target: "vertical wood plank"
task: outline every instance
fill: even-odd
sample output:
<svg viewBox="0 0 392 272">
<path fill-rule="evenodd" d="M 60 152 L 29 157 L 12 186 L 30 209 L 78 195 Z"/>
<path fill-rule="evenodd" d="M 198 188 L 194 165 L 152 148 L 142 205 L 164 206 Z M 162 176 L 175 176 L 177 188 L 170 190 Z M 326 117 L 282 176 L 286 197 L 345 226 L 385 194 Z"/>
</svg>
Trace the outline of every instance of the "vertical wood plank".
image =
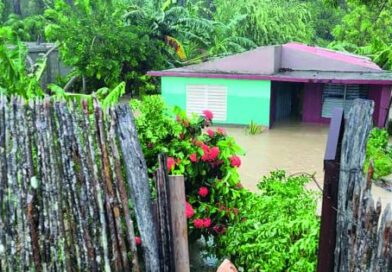
<svg viewBox="0 0 392 272">
<path fill-rule="evenodd" d="M 169 181 L 170 203 L 172 221 L 173 239 L 174 246 L 175 268 L 175 272 L 190 272 L 189 259 L 188 236 L 186 216 L 185 215 L 185 191 L 184 176 L 169 176 Z"/>
<path fill-rule="evenodd" d="M 337 212 L 336 212 L 339 177 L 340 165 L 340 155 L 341 143 L 343 136 L 344 128 L 343 109 L 337 107 L 333 112 L 333 116 L 331 120 L 324 162 L 324 170 L 325 172 L 323 196 L 320 233 L 317 272 L 328 272 L 333 270 L 335 244 L 336 240 L 336 220 Z"/>
<path fill-rule="evenodd" d="M 133 120 L 133 116 L 128 105 L 120 105 L 115 108 L 116 117 L 118 121 L 116 129 L 118 135 L 123 157 L 127 179 L 131 200 L 132 198 L 134 204 L 138 227 L 141 235 L 142 245 L 144 251 L 145 271 L 159 271 L 160 263 L 158 251 L 158 247 L 156 227 L 153 223 L 153 216 L 150 190 L 149 186 L 149 182 L 147 174 L 147 168 L 137 135 L 136 129 Z"/>
</svg>

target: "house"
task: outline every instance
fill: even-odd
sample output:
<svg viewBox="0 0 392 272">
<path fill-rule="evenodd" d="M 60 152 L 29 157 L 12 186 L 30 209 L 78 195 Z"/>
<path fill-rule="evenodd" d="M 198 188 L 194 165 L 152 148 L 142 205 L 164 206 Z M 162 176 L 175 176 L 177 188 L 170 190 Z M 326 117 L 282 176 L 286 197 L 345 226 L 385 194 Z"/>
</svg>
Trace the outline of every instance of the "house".
<svg viewBox="0 0 392 272">
<path fill-rule="evenodd" d="M 270 127 L 276 122 L 287 119 L 296 119 L 306 123 L 328 123 L 331 116 L 332 109 L 336 107 L 343 107 L 347 112 L 355 98 L 373 99 L 375 103 L 374 122 L 376 126 L 383 126 L 387 113 L 391 94 L 392 78 L 392 73 L 383 70 L 369 59 L 365 57 L 297 43 L 288 43 L 283 45 L 260 47 L 246 52 L 194 65 L 161 71 L 151 71 L 148 75 L 161 77 L 162 85 L 162 95 L 168 104 L 181 106 L 189 113 L 193 112 L 200 113 L 205 109 L 211 110 L 214 114 L 216 123 L 247 125 L 252 121 Z"/>
</svg>

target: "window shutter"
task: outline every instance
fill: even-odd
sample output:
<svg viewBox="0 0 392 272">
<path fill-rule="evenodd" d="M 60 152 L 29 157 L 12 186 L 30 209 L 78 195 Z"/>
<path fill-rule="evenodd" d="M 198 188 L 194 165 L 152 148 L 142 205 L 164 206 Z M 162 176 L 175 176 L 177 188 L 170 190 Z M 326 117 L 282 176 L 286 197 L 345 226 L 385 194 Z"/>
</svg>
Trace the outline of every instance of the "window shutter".
<svg viewBox="0 0 392 272">
<path fill-rule="evenodd" d="M 186 90 L 186 110 L 188 115 L 195 113 L 201 115 L 204 110 L 210 110 L 214 115 L 214 120 L 219 121 L 226 121 L 227 117 L 227 87 L 219 85 L 187 85 Z"/>
<path fill-rule="evenodd" d="M 323 95 L 322 116 L 322 117 L 327 118 L 333 117 L 332 116 L 332 110 L 337 107 L 343 108 L 344 106 L 344 85 L 331 84 L 328 84 L 324 85 Z"/>
<path fill-rule="evenodd" d="M 349 85 L 329 84 L 324 85 L 323 96 L 322 117 L 330 118 L 332 114 L 332 110 L 337 107 L 343 108 L 345 115 L 347 115 L 352 106 L 353 100 L 358 98 L 362 98 L 366 99 L 368 96 L 368 87 L 364 85 Z"/>
</svg>

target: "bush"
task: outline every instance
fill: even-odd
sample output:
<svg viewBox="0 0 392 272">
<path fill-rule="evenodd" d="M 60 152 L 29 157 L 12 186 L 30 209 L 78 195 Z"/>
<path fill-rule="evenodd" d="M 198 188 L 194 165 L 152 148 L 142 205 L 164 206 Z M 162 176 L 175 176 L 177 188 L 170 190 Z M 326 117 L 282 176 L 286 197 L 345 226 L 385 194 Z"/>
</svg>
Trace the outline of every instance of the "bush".
<svg viewBox="0 0 392 272">
<path fill-rule="evenodd" d="M 388 144 L 389 138 L 388 132 L 384 129 L 374 128 L 370 133 L 368 140 L 366 153 L 365 172 L 368 168 L 371 160 L 374 164 L 374 171 L 373 178 L 377 180 L 382 177 L 388 175 L 392 173 L 392 152 Z"/>
<path fill-rule="evenodd" d="M 390 137 L 391 135 L 392 137 L 392 120 L 388 120 L 387 127 L 387 131 Z"/>
<path fill-rule="evenodd" d="M 146 96 L 140 101 L 135 100 L 131 102 L 136 118 L 136 125 L 150 175 L 157 169 L 157 155 L 163 151 L 168 155 L 167 166 L 170 173 L 184 175 L 186 190 L 186 214 L 188 218 L 189 240 L 192 242 L 202 237 L 208 242 L 206 250 L 220 258 L 227 256 L 246 271 L 313 271 L 315 267 L 319 222 L 315 214 L 316 205 L 314 197 L 302 187 L 309 179 L 304 177 L 285 177 L 284 172 L 276 172 L 259 184 L 260 194 L 254 194 L 241 187 L 238 171 L 241 161 L 238 156 L 242 151 L 233 138 L 228 136 L 222 128 L 214 130 L 210 128 L 212 121 L 212 113 L 206 110 L 203 116 L 196 115 L 189 117 L 179 108 L 170 109 L 165 105 L 160 96 Z"/>
<path fill-rule="evenodd" d="M 212 124 L 212 113 L 206 111 L 204 116 L 193 116 L 189 119 L 179 107 L 172 110 L 166 107 L 160 96 L 145 96 L 142 101 L 132 101 L 131 104 L 136 116 L 136 126 L 138 130 L 140 140 L 150 174 L 154 172 L 157 166 L 157 155 L 163 152 L 168 155 L 167 165 L 170 173 L 184 175 L 186 184 L 187 210 L 187 215 L 189 219 L 190 241 L 195 240 L 201 237 L 219 236 L 228 226 L 238 221 L 238 208 L 246 191 L 241 188 L 239 177 L 237 170 L 241 162 L 238 156 L 242 151 L 232 137 L 227 136 L 223 129 L 212 130 L 207 128 Z"/>
<path fill-rule="evenodd" d="M 61 56 L 65 64 L 75 68 L 74 74 L 80 78 L 86 78 L 89 89 L 84 91 L 89 92 L 104 87 L 113 88 L 121 82 L 126 82 L 127 91 L 131 91 L 136 94 L 155 91 L 155 86 L 150 77 L 146 76 L 146 72 L 153 69 L 162 69 L 166 64 L 164 46 L 163 42 L 150 38 L 150 30 L 148 26 L 134 25 L 126 25 L 123 16 L 125 6 L 121 4 L 115 4 L 110 1 L 97 0 L 93 1 L 84 1 L 78 0 L 74 1 L 74 5 L 70 5 L 63 0 L 55 0 L 53 8 L 45 10 L 45 17 L 48 22 L 45 29 L 46 39 L 59 42 Z"/>
<path fill-rule="evenodd" d="M 226 232 L 220 238 L 218 246 L 220 256 L 227 256 L 239 267 L 246 271 L 315 271 L 316 267 L 319 229 L 319 220 L 315 214 L 316 202 L 314 195 L 304 189 L 303 185 L 310 180 L 306 177 L 286 177 L 284 171 L 278 171 L 265 178 L 258 186 L 260 190 L 259 194 L 248 193 L 247 198 L 239 208 L 242 220 L 236 224 L 229 227 Z"/>
</svg>

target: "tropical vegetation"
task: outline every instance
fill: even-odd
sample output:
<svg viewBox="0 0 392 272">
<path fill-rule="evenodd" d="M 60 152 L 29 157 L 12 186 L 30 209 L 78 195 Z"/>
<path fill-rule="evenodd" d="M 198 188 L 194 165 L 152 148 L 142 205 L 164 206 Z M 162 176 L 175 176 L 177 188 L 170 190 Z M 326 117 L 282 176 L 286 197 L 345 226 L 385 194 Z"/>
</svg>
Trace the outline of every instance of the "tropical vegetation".
<svg viewBox="0 0 392 272">
<path fill-rule="evenodd" d="M 270 176 L 264 177 L 258 186 L 259 192 L 255 194 L 242 187 L 237 169 L 241 166 L 241 149 L 223 128 L 212 128 L 213 114 L 206 109 L 202 117 L 195 115 L 189 118 L 181 109 L 167 107 L 160 96 L 147 96 L 140 100 L 132 100 L 132 106 L 136 114 L 136 125 L 151 177 L 157 168 L 157 156 L 161 153 L 168 154 L 167 169 L 170 174 L 184 175 L 186 190 L 186 213 L 188 224 L 190 243 L 202 238 L 213 243 L 208 243 L 207 251 L 219 258 L 229 257 L 239 267 L 247 271 L 287 271 L 289 268 L 294 271 L 315 271 L 316 255 L 318 244 L 319 220 L 316 214 L 316 196 L 303 188 L 310 181 L 306 176 L 289 177 L 282 171 L 273 172 Z"/>
<path fill-rule="evenodd" d="M 389 143 L 389 136 L 388 132 L 384 129 L 374 128 L 370 133 L 367 145 L 366 154 L 365 171 L 369 168 L 371 162 L 374 169 L 373 177 L 376 181 L 385 176 L 392 174 L 392 149 Z"/>
<path fill-rule="evenodd" d="M 147 71 L 167 68 L 190 64 L 225 55 L 244 51 L 257 46 L 295 41 L 338 49 L 369 56 L 385 69 L 391 69 L 392 9 L 392 1 L 336 0 L 252 0 L 248 1 L 220 0 L 149 0 L 143 1 L 133 0 L 2 0 L 0 6 L 2 27 L 13 34 L 19 41 L 40 41 L 57 42 L 63 62 L 73 68 L 72 72 L 57 83 L 63 87 L 71 80 L 73 92 L 90 93 L 102 87 L 112 88 L 122 82 L 126 82 L 126 91 L 136 96 L 159 92 L 159 82 L 145 75 Z"/>
<path fill-rule="evenodd" d="M 156 171 L 158 154 L 166 152 L 168 173 L 185 175 L 187 201 L 186 206 L 191 242 L 201 238 L 214 241 L 208 251 L 219 257 L 229 257 L 245 271 L 314 271 L 315 265 L 319 221 L 315 213 L 315 197 L 302 187 L 309 180 L 305 177 L 287 177 L 284 172 L 278 171 L 263 179 L 256 194 L 242 188 L 238 171 L 243 153 L 233 138 L 220 128 L 212 128 L 213 114 L 206 109 L 202 116 L 187 116 L 182 109 L 167 107 L 159 96 L 148 96 L 159 93 L 159 81 L 146 75 L 147 71 L 178 67 L 248 50 L 260 46 L 294 41 L 337 49 L 370 57 L 384 69 L 392 69 L 392 0 L 251 0 L 245 1 L 223 0 L 1 0 L 0 5 L 0 93 L 8 96 L 18 95 L 30 100 L 50 95 L 55 99 L 86 100 L 91 104 L 97 99 L 106 107 L 117 103 L 123 94 L 128 93 L 133 97 L 131 104 L 136 116 L 135 120 L 150 176 Z M 47 54 L 34 61 L 29 58 L 25 41 L 50 42 L 58 48 L 62 62 L 71 67 L 71 72 L 59 78 L 47 86 L 42 85 L 41 78 L 47 66 Z M 392 155 L 387 131 L 374 129 L 369 139 L 366 166 L 373 160 L 376 179 L 392 172 Z M 249 127 L 249 134 L 260 133 L 260 127 L 252 122 Z"/>
</svg>

